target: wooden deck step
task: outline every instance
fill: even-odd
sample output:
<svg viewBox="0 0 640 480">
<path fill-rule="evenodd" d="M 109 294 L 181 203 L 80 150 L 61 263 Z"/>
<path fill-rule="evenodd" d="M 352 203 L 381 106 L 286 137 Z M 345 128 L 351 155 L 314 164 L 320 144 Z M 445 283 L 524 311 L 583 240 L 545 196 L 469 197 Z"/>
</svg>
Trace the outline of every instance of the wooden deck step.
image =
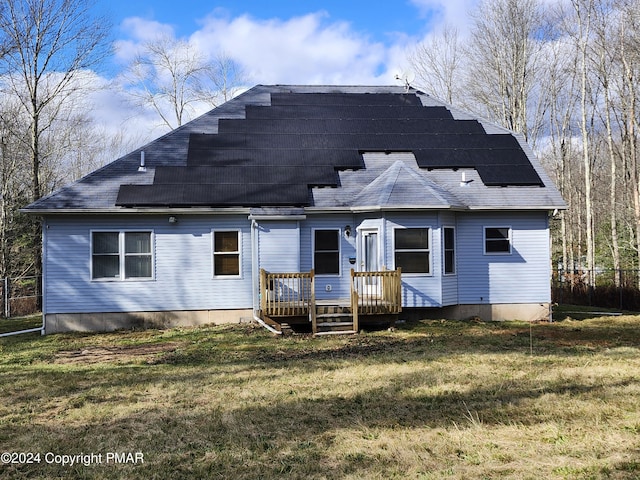
<svg viewBox="0 0 640 480">
<path fill-rule="evenodd" d="M 353 321 L 342 322 L 338 322 L 337 321 L 333 322 L 321 322 L 317 323 L 317 327 L 347 327 L 345 326 L 353 327 Z"/>
<path fill-rule="evenodd" d="M 321 314 L 316 314 L 316 318 L 320 319 L 339 318 L 352 318 L 352 317 L 351 313 L 325 313 Z"/>
<path fill-rule="evenodd" d="M 345 334 L 343 335 L 350 334 L 356 334 L 357 332 L 353 330 L 338 330 L 332 331 L 334 330 L 330 331 L 324 331 L 318 332 L 315 334 L 316 336 L 329 335 L 338 335 Z"/>
<path fill-rule="evenodd" d="M 316 335 L 328 335 L 351 334 L 357 333 L 354 328 L 353 317 L 351 313 L 345 312 L 343 308 L 338 309 L 322 307 L 316 315 L 317 322 L 316 327 Z"/>
</svg>

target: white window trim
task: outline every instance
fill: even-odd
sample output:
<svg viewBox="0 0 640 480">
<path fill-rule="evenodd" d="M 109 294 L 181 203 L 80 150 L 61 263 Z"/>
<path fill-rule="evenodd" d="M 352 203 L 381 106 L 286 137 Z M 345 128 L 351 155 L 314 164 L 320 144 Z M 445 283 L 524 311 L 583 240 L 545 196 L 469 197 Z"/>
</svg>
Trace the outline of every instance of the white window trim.
<svg viewBox="0 0 640 480">
<path fill-rule="evenodd" d="M 136 282 L 155 281 L 155 234 L 154 230 L 150 229 L 126 228 L 128 229 L 112 229 L 106 228 L 104 229 L 94 229 L 90 230 L 90 255 L 89 262 L 90 278 L 91 282 Z M 99 278 L 94 278 L 93 265 L 93 237 L 94 233 L 119 233 L 119 249 L 118 253 L 119 261 L 119 277 Z M 125 233 L 134 232 L 150 233 L 151 277 L 135 277 L 127 278 L 125 275 Z"/>
<path fill-rule="evenodd" d="M 442 225 L 442 268 L 443 276 L 457 276 L 457 244 L 456 227 L 451 225 Z M 446 265 L 445 230 L 447 229 L 452 229 L 453 231 L 453 272 L 446 272 L 445 269 Z"/>
<path fill-rule="evenodd" d="M 313 227 L 311 233 L 311 259 L 312 267 L 315 273 L 315 255 L 316 251 L 315 246 L 315 231 L 336 231 L 338 235 L 338 274 L 315 274 L 316 276 L 321 277 L 342 277 L 342 229 L 330 227 L 326 228 L 318 227 Z"/>
<path fill-rule="evenodd" d="M 212 278 L 221 280 L 230 279 L 243 279 L 243 272 L 242 243 L 243 237 L 241 229 L 227 228 L 215 228 L 211 230 L 211 266 Z M 226 254 L 237 253 L 239 265 L 239 275 L 216 275 L 215 270 L 215 232 L 236 232 L 238 236 L 238 252 L 220 252 L 220 254 Z"/>
<path fill-rule="evenodd" d="M 501 225 L 497 226 L 493 225 L 487 225 L 483 227 L 483 254 L 487 256 L 507 256 L 512 255 L 513 246 L 512 227 L 507 225 Z M 508 229 L 509 252 L 487 252 L 486 247 L 487 243 L 486 234 L 488 229 Z"/>
<path fill-rule="evenodd" d="M 392 258 L 394 269 L 397 269 L 395 257 L 396 256 L 395 235 L 395 230 L 422 229 L 427 229 L 428 243 L 428 249 L 400 250 L 406 252 L 414 251 L 417 252 L 423 252 L 425 251 L 429 253 L 429 272 L 402 272 L 402 276 L 419 277 L 430 277 L 434 276 L 433 271 L 433 228 L 430 226 L 426 226 L 397 226 L 392 228 Z"/>
</svg>

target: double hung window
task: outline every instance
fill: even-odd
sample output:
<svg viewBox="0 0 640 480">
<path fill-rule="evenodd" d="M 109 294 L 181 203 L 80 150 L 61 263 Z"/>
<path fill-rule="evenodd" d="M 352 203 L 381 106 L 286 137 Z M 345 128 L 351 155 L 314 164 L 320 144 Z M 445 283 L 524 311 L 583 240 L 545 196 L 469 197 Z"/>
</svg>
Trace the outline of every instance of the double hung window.
<svg viewBox="0 0 640 480">
<path fill-rule="evenodd" d="M 484 232 L 484 254 L 511 254 L 511 229 L 508 227 L 485 227 Z"/>
<path fill-rule="evenodd" d="M 120 280 L 153 279 L 152 231 L 93 231 L 92 236 L 92 280 Z"/>
<path fill-rule="evenodd" d="M 236 230 L 229 231 L 213 231 L 213 268 L 214 276 L 219 277 L 236 277 L 240 276 L 240 232 Z"/>
<path fill-rule="evenodd" d="M 396 228 L 394 231 L 394 255 L 395 267 L 402 267 L 402 273 L 420 273 L 427 274 L 431 273 L 431 261 L 430 232 L 430 228 Z"/>
<path fill-rule="evenodd" d="M 456 273 L 455 248 L 455 229 L 452 227 L 443 227 L 443 240 L 444 262 L 444 275 L 452 275 Z"/>
<path fill-rule="evenodd" d="M 324 230 L 318 229 L 314 231 L 314 270 L 316 274 L 336 275 L 340 275 L 340 231 L 337 229 L 330 229 Z"/>
</svg>

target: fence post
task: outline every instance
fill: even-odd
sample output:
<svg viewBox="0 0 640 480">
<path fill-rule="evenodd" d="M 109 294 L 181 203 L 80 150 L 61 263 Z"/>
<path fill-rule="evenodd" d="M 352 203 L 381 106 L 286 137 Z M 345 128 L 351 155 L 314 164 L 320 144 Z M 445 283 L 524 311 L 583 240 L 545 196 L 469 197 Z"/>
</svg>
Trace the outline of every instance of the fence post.
<svg viewBox="0 0 640 480">
<path fill-rule="evenodd" d="M 9 292 L 9 279 L 7 276 L 4 280 L 4 310 L 5 318 L 10 318 L 10 313 Z"/>
<path fill-rule="evenodd" d="M 623 308 L 623 280 L 622 269 L 619 269 L 617 273 L 618 273 L 618 277 L 619 297 L 619 307 L 621 311 Z"/>
</svg>

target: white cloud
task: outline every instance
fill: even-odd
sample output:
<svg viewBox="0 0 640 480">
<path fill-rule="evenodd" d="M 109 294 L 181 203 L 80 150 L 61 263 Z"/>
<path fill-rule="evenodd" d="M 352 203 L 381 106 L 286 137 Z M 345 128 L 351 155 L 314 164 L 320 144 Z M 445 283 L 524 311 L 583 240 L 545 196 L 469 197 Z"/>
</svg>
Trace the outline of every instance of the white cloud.
<svg viewBox="0 0 640 480">
<path fill-rule="evenodd" d="M 344 21 L 329 21 L 326 13 L 318 12 L 288 19 L 256 19 L 247 15 L 231 18 L 218 10 L 200 22 L 202 27 L 189 37 L 190 42 L 208 55 L 215 56 L 222 52 L 242 65 L 253 83 L 346 84 L 388 84 L 394 82 L 392 71 L 387 66 L 395 61 L 389 56 L 403 50 L 374 41 L 364 34 L 355 32 L 349 23 Z M 124 65 L 133 58 L 141 44 L 161 34 L 171 36 L 175 33 L 170 26 L 136 17 L 124 20 L 121 30 L 127 37 L 116 42 L 116 58 Z M 396 36 L 397 41 L 406 41 L 406 37 Z"/>
<path fill-rule="evenodd" d="M 216 9 L 207 17 L 199 21 L 200 28 L 185 39 L 202 52 L 213 57 L 223 53 L 243 66 L 251 86 L 255 84 L 370 84 L 401 85 L 394 77 L 408 69 L 407 53 L 418 40 L 400 32 L 389 36 L 387 43 L 375 41 L 365 33 L 358 31 L 348 21 L 332 20 L 326 12 L 321 11 L 286 19 L 275 18 L 265 19 L 244 15 L 232 18 L 225 10 Z M 115 43 L 115 58 L 122 67 L 133 59 L 141 45 L 160 36 L 175 37 L 173 26 L 137 17 L 124 19 L 120 27 L 122 38 Z M 135 131 L 145 130 L 144 137 L 150 138 L 158 134 L 157 124 L 152 121 L 153 115 L 149 112 L 133 112 L 131 105 L 123 102 L 124 93 L 110 92 L 95 97 L 98 102 L 105 102 L 103 118 L 119 128 L 125 123 L 132 125 L 130 118 L 135 114 Z M 461 9 L 476 0 L 411 0 L 414 5 L 425 14 L 425 22 L 430 18 L 427 9 L 439 8 L 438 22 L 468 16 Z M 208 107 L 204 106 L 202 111 L 194 112 L 194 116 L 203 113 Z"/>
<path fill-rule="evenodd" d="M 243 65 L 253 80 L 258 83 L 329 83 L 385 83 L 379 76 L 387 60 L 387 51 L 384 45 L 371 41 L 366 37 L 351 30 L 347 22 L 326 22 L 327 16 L 321 12 L 284 20 L 277 19 L 259 20 L 245 15 L 230 20 L 219 16 L 211 16 L 205 20 L 203 28 L 191 36 L 191 41 L 214 54 L 212 47 L 224 52 Z"/>
<path fill-rule="evenodd" d="M 428 19 L 431 27 L 435 28 L 446 24 L 457 28 L 462 35 L 468 30 L 470 23 L 469 12 L 478 4 L 478 0 L 409 0 L 421 13 L 421 15 Z"/>
<path fill-rule="evenodd" d="M 163 36 L 172 37 L 176 34 L 172 26 L 154 21 L 145 19 L 138 17 L 131 17 L 123 20 L 121 24 L 121 31 L 128 38 L 117 40 L 114 45 L 115 54 L 116 60 L 124 64 L 130 62 L 135 56 L 141 44 L 148 42 Z"/>
</svg>

